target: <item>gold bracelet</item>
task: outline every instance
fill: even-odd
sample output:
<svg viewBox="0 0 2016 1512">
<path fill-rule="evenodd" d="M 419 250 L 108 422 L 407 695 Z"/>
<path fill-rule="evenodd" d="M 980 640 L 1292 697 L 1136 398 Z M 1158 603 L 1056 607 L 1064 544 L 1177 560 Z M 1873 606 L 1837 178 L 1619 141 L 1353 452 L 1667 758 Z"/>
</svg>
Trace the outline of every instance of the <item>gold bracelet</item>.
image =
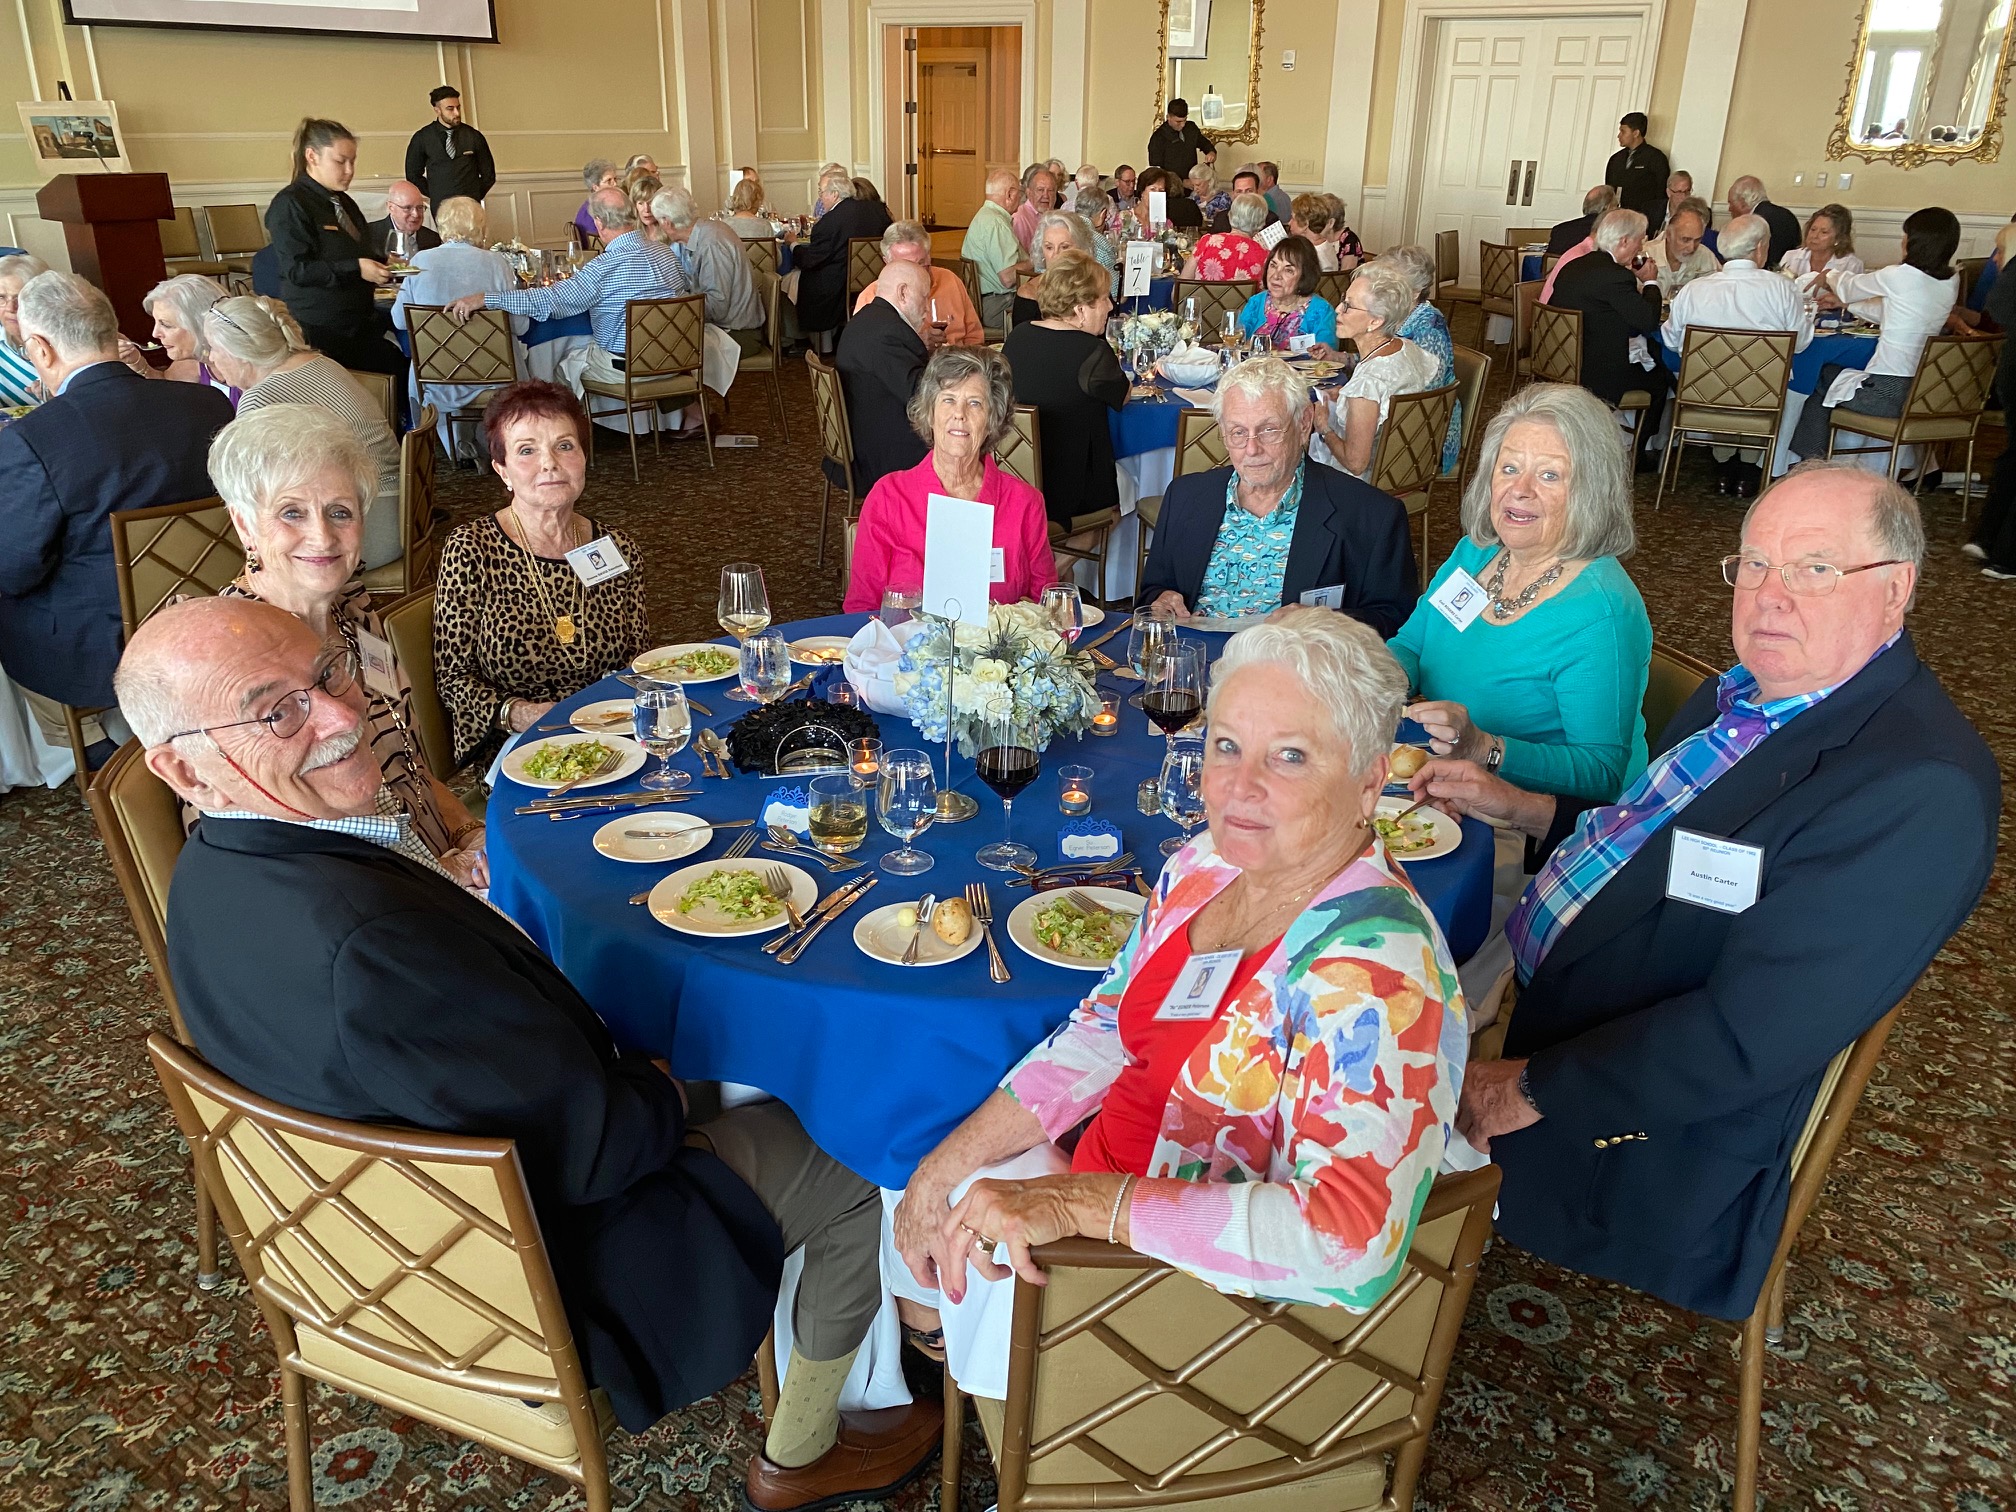
<svg viewBox="0 0 2016 1512">
<path fill-rule="evenodd" d="M 507 697 L 500 705 L 495 720 L 498 729 L 508 734 L 513 733 L 511 723 L 511 713 L 518 700 L 514 697 Z"/>
<path fill-rule="evenodd" d="M 461 848 L 463 840 L 470 834 L 484 830 L 486 826 L 486 820 L 473 818 L 470 822 L 454 830 L 450 835 L 451 848 L 457 849 Z"/>
</svg>

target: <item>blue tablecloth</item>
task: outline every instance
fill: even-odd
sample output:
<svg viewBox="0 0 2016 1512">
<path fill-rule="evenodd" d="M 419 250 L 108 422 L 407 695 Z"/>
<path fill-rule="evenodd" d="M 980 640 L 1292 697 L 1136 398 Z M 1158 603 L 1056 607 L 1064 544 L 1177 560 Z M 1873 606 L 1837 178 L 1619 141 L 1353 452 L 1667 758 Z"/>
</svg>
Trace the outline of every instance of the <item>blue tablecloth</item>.
<svg viewBox="0 0 2016 1512">
<path fill-rule="evenodd" d="M 920 838 L 938 864 L 920 878 L 884 877 L 865 902 L 833 924 L 793 967 L 760 953 L 760 937 L 712 942 L 673 932 L 625 900 L 670 869 L 611 861 L 592 850 L 591 837 L 608 815 L 560 821 L 510 812 L 536 793 L 501 778 L 488 812 L 492 900 L 552 956 L 624 1043 L 665 1056 L 677 1075 L 759 1085 L 790 1105 L 819 1145 L 872 1182 L 900 1188 L 920 1160 L 993 1089 L 1002 1074 L 1066 1016 L 1097 977 L 1040 963 L 1010 944 L 1002 921 L 1026 893 L 972 861 L 974 851 L 1001 836 L 1000 802 L 974 775 L 972 761 L 954 757 L 955 784 L 981 805 L 976 819 Z M 1114 822 L 1151 877 L 1172 824 L 1135 811 L 1135 786 L 1158 770 L 1162 743 L 1138 712 L 1126 709 L 1117 737 L 1066 739 L 1046 753 L 1044 771 L 1019 804 L 1013 830 L 1048 863 L 1056 859 L 1056 767 L 1080 760 L 1094 768 L 1094 815 Z M 909 971 L 865 958 L 851 940 L 853 922 L 870 907 L 915 897 L 928 889 L 944 895 L 972 880 L 989 881 L 996 911 L 995 934 L 1014 975 L 1007 985 L 990 982 L 985 947 L 949 966 Z M 1409 869 L 1460 959 L 1474 951 L 1488 929 L 1493 845 L 1489 828 L 1469 820 L 1457 853 Z M 680 809 L 708 818 L 753 817 L 778 779 L 748 775 L 728 781 L 694 778 L 701 796 Z M 693 690 L 716 714 L 695 724 L 723 729 L 745 710 L 719 697 L 726 682 Z M 849 633 L 866 620 L 857 614 L 786 626 L 787 634 Z M 920 744 L 907 720 L 878 715 L 887 747 Z M 627 692 L 607 679 L 556 708 L 556 717 L 585 702 Z M 877 827 L 858 855 L 872 864 L 896 844 Z M 839 879 L 808 863 L 824 893 Z M 719 839 L 686 864 L 720 854 L 727 839 Z M 689 751 L 678 764 L 697 770 Z"/>
<path fill-rule="evenodd" d="M 1789 386 L 1792 391 L 1810 395 L 1816 388 L 1822 367 L 1829 362 L 1856 369 L 1864 368 L 1872 357 L 1878 343 L 1878 337 L 1834 334 L 1816 336 L 1804 351 L 1795 355 Z"/>
<path fill-rule="evenodd" d="M 523 340 L 526 347 L 536 346 L 564 336 L 592 337 L 592 328 L 589 315 L 585 311 L 574 315 L 545 320 L 530 320 Z"/>
<path fill-rule="evenodd" d="M 1152 277 L 1148 295 L 1121 299 L 1115 303 L 1114 314 L 1136 313 L 1148 310 L 1164 310 L 1173 308 L 1174 279 Z"/>
<path fill-rule="evenodd" d="M 1520 280 L 1527 282 L 1544 279 L 1544 255 L 1537 253 L 1522 254 L 1520 266 Z"/>
<path fill-rule="evenodd" d="M 1158 377 L 1152 380 L 1158 391 L 1157 398 L 1131 397 L 1120 411 L 1108 413 L 1109 431 L 1117 460 L 1176 445 L 1177 416 L 1187 406 L 1173 393 L 1174 385 Z"/>
</svg>

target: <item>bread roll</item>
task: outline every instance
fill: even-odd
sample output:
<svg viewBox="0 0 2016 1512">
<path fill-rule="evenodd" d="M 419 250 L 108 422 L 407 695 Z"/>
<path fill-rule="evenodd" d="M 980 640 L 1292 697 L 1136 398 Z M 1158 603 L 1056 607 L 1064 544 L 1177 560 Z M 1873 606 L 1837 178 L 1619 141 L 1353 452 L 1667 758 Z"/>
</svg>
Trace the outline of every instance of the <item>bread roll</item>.
<svg viewBox="0 0 2016 1512">
<path fill-rule="evenodd" d="M 1395 748 L 1389 756 L 1389 773 L 1395 779 L 1408 779 L 1417 773 L 1429 760 L 1429 753 L 1419 747 L 1403 745 Z"/>
<path fill-rule="evenodd" d="M 941 900 L 932 914 L 931 924 L 935 934 L 946 943 L 955 946 L 964 942 L 970 933 L 973 921 L 970 907 L 962 896 Z"/>
</svg>

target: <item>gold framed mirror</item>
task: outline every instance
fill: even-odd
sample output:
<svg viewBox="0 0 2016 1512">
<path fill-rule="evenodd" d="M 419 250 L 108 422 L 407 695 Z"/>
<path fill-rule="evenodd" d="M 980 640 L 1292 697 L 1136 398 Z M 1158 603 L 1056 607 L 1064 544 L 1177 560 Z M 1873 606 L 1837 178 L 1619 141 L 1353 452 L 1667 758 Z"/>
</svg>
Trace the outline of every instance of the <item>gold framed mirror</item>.
<svg viewBox="0 0 2016 1512">
<path fill-rule="evenodd" d="M 1827 157 L 1891 163 L 1909 169 L 1928 162 L 1995 161 L 2000 153 L 2007 76 L 2011 62 L 2012 0 L 1865 0 L 1836 125 L 1828 140 Z"/>
<path fill-rule="evenodd" d="M 1183 98 L 1189 107 L 1189 119 L 1216 144 L 1254 144 L 1259 138 L 1261 55 L 1264 0 L 1160 0 L 1160 37 L 1154 126 L 1162 125 L 1170 99 Z"/>
</svg>

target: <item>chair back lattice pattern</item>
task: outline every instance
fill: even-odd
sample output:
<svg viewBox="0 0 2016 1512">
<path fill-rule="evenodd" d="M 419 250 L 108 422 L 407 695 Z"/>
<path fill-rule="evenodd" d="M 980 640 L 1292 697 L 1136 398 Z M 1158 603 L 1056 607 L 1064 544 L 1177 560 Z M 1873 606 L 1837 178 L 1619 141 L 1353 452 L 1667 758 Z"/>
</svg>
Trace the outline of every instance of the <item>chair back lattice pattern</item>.
<svg viewBox="0 0 2016 1512">
<path fill-rule="evenodd" d="M 1179 477 L 1208 471 L 1229 465 L 1229 453 L 1215 418 L 1208 409 L 1187 408 L 1178 414 L 1174 476 Z"/>
<path fill-rule="evenodd" d="M 850 477 L 854 456 L 843 387 L 837 370 L 815 352 L 809 350 L 806 354 L 819 430 L 823 457 L 846 470 Z"/>
<path fill-rule="evenodd" d="M 965 285 L 976 315 L 984 321 L 980 269 L 977 263 L 962 257 L 955 259 L 947 259 L 944 265 L 958 273 Z"/>
<path fill-rule="evenodd" d="M 1456 229 L 1437 231 L 1434 240 L 1434 251 L 1436 286 L 1438 293 L 1448 286 L 1460 283 L 1461 276 L 1460 257 L 1460 237 Z"/>
<path fill-rule="evenodd" d="M 1184 311 L 1186 299 L 1196 298 L 1200 336 L 1200 340 L 1210 343 L 1221 341 L 1225 313 L 1236 315 L 1259 288 L 1257 281 L 1248 279 L 1214 281 L 1180 278 L 1174 282 L 1172 308 L 1179 312 Z"/>
<path fill-rule="evenodd" d="M 743 251 L 752 268 L 768 274 L 773 278 L 777 277 L 779 261 L 779 247 L 776 238 L 749 238 L 743 240 Z"/>
<path fill-rule="evenodd" d="M 1582 342 L 1582 312 L 1544 303 L 1534 304 L 1531 339 L 1530 371 L 1534 381 L 1575 385 L 1580 383 Z"/>
<path fill-rule="evenodd" d="M 137 628 L 162 606 L 178 596 L 212 596 L 243 572 L 245 551 L 221 499 L 211 496 L 196 500 L 111 513 L 112 546 L 124 637 L 129 639 Z"/>
<path fill-rule="evenodd" d="M 220 258 L 234 257 L 249 257 L 267 245 L 269 238 L 258 206 L 250 204 L 204 206 L 203 217 L 208 224 L 213 255 Z"/>
<path fill-rule="evenodd" d="M 444 782 L 457 770 L 449 721 L 439 697 L 434 671 L 433 624 L 435 588 L 430 584 L 412 590 L 380 610 L 380 618 L 394 654 L 409 683 L 412 727 L 430 770 Z"/>
<path fill-rule="evenodd" d="M 1511 355 L 1515 379 L 1520 373 L 1520 367 L 1529 361 L 1532 347 L 1533 308 L 1539 303 L 1544 284 L 1544 280 L 1526 280 L 1515 284 L 1513 291 L 1513 349 Z M 1529 368 L 1525 375 L 1530 379 L 1531 375 Z"/>
<path fill-rule="evenodd" d="M 406 592 L 431 582 L 438 549 L 435 528 L 436 520 L 437 414 L 432 405 L 422 407 L 418 422 L 401 440 L 400 501 L 402 536 L 405 547 L 406 582 L 403 586 Z"/>
<path fill-rule="evenodd" d="M 507 312 L 482 308 L 472 313 L 466 324 L 459 324 L 440 306 L 410 305 L 407 310 L 414 374 L 423 391 L 427 384 L 504 385 L 518 380 L 517 355 Z"/>
<path fill-rule="evenodd" d="M 1963 336 L 1941 335 L 1928 340 L 1901 417 L 1905 425 L 1921 421 L 1969 419 L 1979 414 L 1986 404 L 2002 350 L 2003 340 Z"/>
<path fill-rule="evenodd" d="M 1335 309 L 1342 309 L 1347 289 L 1356 270 L 1319 272 L 1314 293 L 1325 300 Z"/>
<path fill-rule="evenodd" d="M 1479 240 L 1480 270 L 1480 290 L 1483 298 L 1510 301 L 1514 286 L 1518 281 L 1518 251 L 1514 246 Z"/>
<path fill-rule="evenodd" d="M 1731 419 L 1747 414 L 1774 417 L 1783 408 L 1796 342 L 1796 333 L 1693 326 L 1686 330 L 1674 402 L 1682 409 L 1699 413 L 1702 425 L 1689 424 L 1687 428 L 1712 428 L 1717 412 L 1726 412 Z M 1776 432 L 1775 417 L 1770 432 Z"/>
<path fill-rule="evenodd" d="M 1033 406 L 1018 403 L 1014 408 L 1011 426 L 995 449 L 994 455 L 998 465 L 1002 470 L 1040 492 L 1043 488 L 1041 457 L 1040 416 Z"/>
<path fill-rule="evenodd" d="M 1461 384 L 1454 381 L 1437 388 L 1395 395 L 1388 402 L 1387 414 L 1379 429 L 1375 453 L 1368 477 L 1373 486 L 1398 498 L 1426 491 L 1440 474 L 1442 449 Z"/>
<path fill-rule="evenodd" d="M 629 300 L 626 304 L 626 378 L 632 381 L 701 373 L 704 353 L 705 294 Z"/>
<path fill-rule="evenodd" d="M 1485 395 L 1490 379 L 1492 359 L 1489 355 L 1460 345 L 1454 345 L 1452 354 L 1461 412 L 1459 447 L 1455 475 L 1461 480 L 1469 464 L 1474 441 L 1481 427 Z"/>
<path fill-rule="evenodd" d="M 999 1480 L 1000 1510 L 1178 1506 L 1231 1510 L 1256 1505 L 1256 1494 L 1274 1487 L 1295 1499 L 1264 1504 L 1335 1508 L 1408 1507 L 1489 1226 L 1499 1173 L 1488 1168 L 1440 1179 L 1430 1193 L 1395 1287 L 1367 1313 L 1228 1296 L 1173 1268 L 1124 1248 L 1078 1238 L 1036 1251 L 1049 1276 L 1044 1288 L 1017 1281 Z M 1394 1455 L 1392 1490 L 1387 1492 L 1386 1454 Z"/>
<path fill-rule="evenodd" d="M 885 259 L 879 237 L 856 237 L 848 240 L 847 277 L 847 303 L 850 310 L 854 301 L 867 286 L 878 278 Z"/>
</svg>

